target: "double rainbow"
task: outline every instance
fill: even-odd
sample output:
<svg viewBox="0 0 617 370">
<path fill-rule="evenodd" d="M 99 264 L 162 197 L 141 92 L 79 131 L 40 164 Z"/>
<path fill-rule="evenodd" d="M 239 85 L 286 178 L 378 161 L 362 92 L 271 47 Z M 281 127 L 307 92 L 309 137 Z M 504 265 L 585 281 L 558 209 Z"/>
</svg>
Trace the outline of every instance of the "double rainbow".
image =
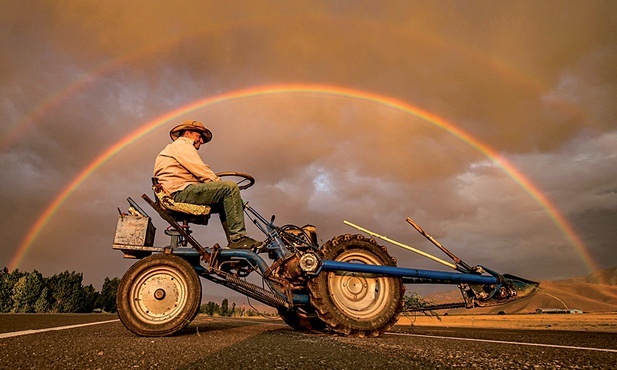
<svg viewBox="0 0 617 370">
<path fill-rule="evenodd" d="M 511 163 L 500 155 L 495 149 L 475 138 L 445 119 L 404 102 L 393 98 L 364 91 L 329 85 L 311 84 L 284 84 L 280 85 L 269 85 L 232 91 L 221 95 L 200 99 L 158 117 L 142 125 L 107 149 L 87 166 L 66 186 L 37 219 L 28 232 L 8 265 L 9 271 L 18 267 L 41 232 L 62 205 L 84 181 L 111 158 L 127 147 L 155 129 L 199 109 L 234 100 L 273 95 L 307 93 L 349 98 L 375 103 L 401 111 L 430 123 L 448 132 L 475 149 L 499 167 L 543 208 L 555 224 L 574 247 L 586 265 L 594 272 L 598 269 L 583 242 L 554 204 L 527 178 Z"/>
</svg>

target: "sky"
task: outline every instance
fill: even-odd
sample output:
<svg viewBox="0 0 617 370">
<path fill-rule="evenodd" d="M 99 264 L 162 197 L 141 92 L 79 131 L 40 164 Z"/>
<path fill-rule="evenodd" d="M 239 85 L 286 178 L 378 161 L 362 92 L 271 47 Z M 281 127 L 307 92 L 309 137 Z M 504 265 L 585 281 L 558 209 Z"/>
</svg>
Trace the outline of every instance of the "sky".
<svg viewBox="0 0 617 370">
<path fill-rule="evenodd" d="M 554 280 L 580 276 L 617 265 L 617 5 L 614 1 L 249 1 L 117 1 L 94 2 L 58 1 L 0 1 L 0 228 L 1 232 L 0 265 L 50 276 L 68 270 L 84 273 L 84 283 L 100 288 L 105 277 L 120 277 L 133 262 L 111 248 L 119 210 L 127 211 L 127 196 L 136 200 L 152 217 L 157 230 L 156 245 L 167 245 L 166 224 L 140 197 L 149 194 L 155 155 L 169 142 L 168 130 L 187 119 L 202 121 L 213 133 L 213 141 L 201 147 L 200 156 L 216 171 L 241 171 L 255 176 L 256 184 L 241 195 L 266 218 L 276 215 L 277 224 L 315 225 L 322 244 L 339 234 L 359 233 L 342 222 L 346 220 L 444 259 L 448 259 L 404 221 L 408 216 L 465 262 L 536 280 Z M 450 269 L 383 241 L 400 266 L 445 271 Z M 208 226 L 194 226 L 194 234 L 204 246 L 226 243 L 216 216 Z M 249 236 L 264 238 L 247 219 Z"/>
</svg>

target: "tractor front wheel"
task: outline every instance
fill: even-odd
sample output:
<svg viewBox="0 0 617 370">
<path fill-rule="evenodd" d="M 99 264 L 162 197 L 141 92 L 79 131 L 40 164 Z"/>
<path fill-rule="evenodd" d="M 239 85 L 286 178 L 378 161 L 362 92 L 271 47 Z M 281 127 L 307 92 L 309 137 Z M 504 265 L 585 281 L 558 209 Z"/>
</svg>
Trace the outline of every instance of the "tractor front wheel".
<svg viewBox="0 0 617 370">
<path fill-rule="evenodd" d="M 192 265 L 178 256 L 161 254 L 155 254 L 141 260 L 130 267 L 124 275 L 118 287 L 117 294 L 117 307 L 119 316 L 125 327 L 134 333 L 141 336 L 161 336 L 170 335 L 186 327 L 195 317 L 198 311 L 201 300 L 201 283 Z"/>
<path fill-rule="evenodd" d="M 339 334 L 359 337 L 379 335 L 394 325 L 403 306 L 403 299 L 405 288 L 400 278 L 373 274 L 339 271 L 323 271 L 317 276 L 312 278 L 308 285 L 310 293 L 311 302 L 318 316 L 330 329 Z M 326 243 L 320 251 L 323 259 L 344 262 L 391 266 L 396 266 L 396 259 L 389 255 L 386 248 L 377 244 L 374 239 L 368 239 L 361 235 L 348 235 L 339 236 Z"/>
</svg>

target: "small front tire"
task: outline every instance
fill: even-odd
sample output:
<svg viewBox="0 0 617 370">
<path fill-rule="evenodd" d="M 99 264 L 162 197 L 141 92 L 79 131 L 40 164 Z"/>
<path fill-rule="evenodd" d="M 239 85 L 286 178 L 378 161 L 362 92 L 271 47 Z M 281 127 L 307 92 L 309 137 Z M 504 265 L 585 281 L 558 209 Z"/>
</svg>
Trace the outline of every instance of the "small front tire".
<svg viewBox="0 0 617 370">
<path fill-rule="evenodd" d="M 170 335 L 183 329 L 194 319 L 198 312 L 201 301 L 201 283 L 192 265 L 178 256 L 161 254 L 156 254 L 141 260 L 130 267 L 124 275 L 118 287 L 116 300 L 120 320 L 128 330 L 140 336 L 163 336 Z"/>
</svg>

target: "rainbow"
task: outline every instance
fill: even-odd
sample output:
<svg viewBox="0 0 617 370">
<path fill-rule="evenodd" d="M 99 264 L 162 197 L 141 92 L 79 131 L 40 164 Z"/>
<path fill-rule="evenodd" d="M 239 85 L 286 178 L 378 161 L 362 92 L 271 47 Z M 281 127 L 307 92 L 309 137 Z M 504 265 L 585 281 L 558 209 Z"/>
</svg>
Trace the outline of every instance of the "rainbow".
<svg viewBox="0 0 617 370">
<path fill-rule="evenodd" d="M 397 99 L 364 91 L 331 85 L 309 84 L 284 84 L 280 85 L 268 85 L 232 91 L 221 95 L 200 99 L 160 116 L 153 120 L 142 125 L 106 150 L 80 172 L 49 205 L 30 228 L 9 264 L 9 271 L 17 268 L 41 232 L 65 201 L 91 175 L 111 158 L 128 146 L 164 124 L 173 121 L 198 109 L 234 100 L 283 94 L 309 93 L 350 98 L 375 103 L 401 111 L 428 122 L 446 131 L 471 146 L 498 166 L 536 201 L 547 213 L 551 219 L 574 247 L 586 265 L 593 271 L 598 271 L 597 267 L 582 241 L 572 227 L 554 204 L 528 179 L 511 163 L 490 146 L 478 140 L 444 119 L 431 113 Z"/>
</svg>

